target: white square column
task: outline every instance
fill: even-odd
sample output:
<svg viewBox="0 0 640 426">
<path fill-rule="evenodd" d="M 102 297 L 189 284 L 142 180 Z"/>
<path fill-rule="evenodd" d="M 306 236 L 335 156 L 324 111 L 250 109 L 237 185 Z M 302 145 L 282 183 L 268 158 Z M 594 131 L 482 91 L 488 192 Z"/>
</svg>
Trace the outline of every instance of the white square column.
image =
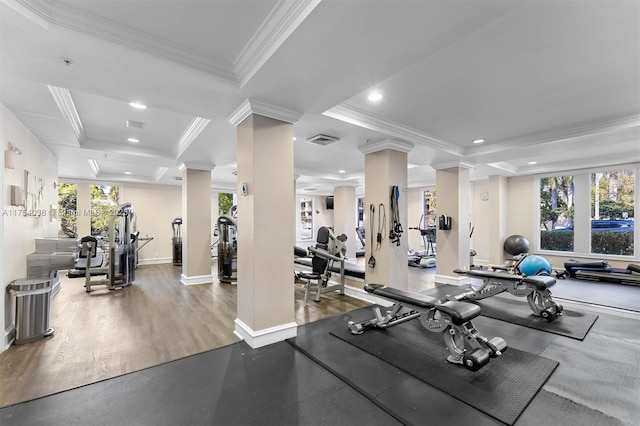
<svg viewBox="0 0 640 426">
<path fill-rule="evenodd" d="M 355 259 L 356 255 L 356 216 L 357 212 L 355 187 L 349 186 L 340 186 L 334 188 L 334 227 L 335 235 L 339 235 L 343 233 L 348 237 L 346 243 L 347 249 L 346 257 Z"/>
<path fill-rule="evenodd" d="M 230 121 L 237 127 L 238 243 L 237 315 L 234 333 L 255 348 L 296 336 L 297 330 L 294 313 L 293 243 L 295 239 L 295 197 L 293 159 L 293 123 L 300 115 L 284 110 L 248 100 L 230 117 Z"/>
<path fill-rule="evenodd" d="M 365 278 L 366 283 L 384 284 L 398 289 L 408 289 L 408 246 L 407 233 L 408 229 L 407 194 L 407 154 L 413 149 L 413 145 L 406 142 L 389 140 L 371 143 L 360 146 L 359 150 L 365 154 L 365 234 L 366 238 L 365 261 L 367 262 Z M 398 186 L 400 190 L 399 203 L 399 217 L 403 230 L 399 245 L 391 242 L 390 236 L 393 220 L 391 208 L 391 191 L 393 186 Z M 373 205 L 375 210 L 372 224 L 370 206 Z M 368 264 L 372 257 L 375 259 L 375 267 Z M 381 243 L 377 241 L 377 233 L 381 233 Z"/>
<path fill-rule="evenodd" d="M 470 201 L 471 197 L 470 184 L 470 166 L 458 163 L 455 167 L 446 166 L 436 167 L 437 210 L 439 219 L 443 215 L 450 217 L 451 229 L 440 229 L 438 220 L 436 232 L 437 251 L 436 282 L 452 284 L 460 284 L 463 279 L 453 272 L 454 269 L 468 269 L 470 265 Z"/>
<path fill-rule="evenodd" d="M 212 283 L 214 278 L 211 271 L 211 232 L 212 228 L 211 215 L 211 171 L 215 165 L 202 163 L 186 163 L 179 166 L 182 173 L 182 215 L 184 231 L 182 235 L 182 268 L 181 283 L 185 285 Z"/>
</svg>

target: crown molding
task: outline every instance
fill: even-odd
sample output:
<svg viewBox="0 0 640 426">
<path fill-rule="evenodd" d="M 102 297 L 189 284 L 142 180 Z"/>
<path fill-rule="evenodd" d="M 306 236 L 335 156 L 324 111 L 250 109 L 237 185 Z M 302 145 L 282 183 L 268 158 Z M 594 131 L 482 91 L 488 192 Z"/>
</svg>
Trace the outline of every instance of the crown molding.
<svg viewBox="0 0 640 426">
<path fill-rule="evenodd" d="M 495 162 L 493 163 L 486 163 L 487 166 L 513 174 L 514 174 L 518 173 L 519 169 L 519 168 L 514 165 L 510 164 L 506 162 Z"/>
<path fill-rule="evenodd" d="M 247 84 L 249 80 L 253 77 L 272 55 L 307 17 L 322 0 L 303 0 L 295 2 L 280 0 L 273 9 L 234 61 L 233 66 L 241 87 Z"/>
<path fill-rule="evenodd" d="M 236 127 L 252 114 L 255 114 L 274 119 L 293 124 L 303 115 L 297 112 L 251 99 L 246 99 L 231 115 L 228 120 Z"/>
<path fill-rule="evenodd" d="M 46 4 L 50 7 L 44 7 L 41 3 L 34 0 L 2 0 L 20 13 L 47 29 L 53 26 L 81 33 L 129 48 L 134 49 L 179 64 L 217 76 L 236 83 L 238 82 L 234 69 L 216 58 L 201 53 L 189 48 L 118 23 L 71 7 L 63 3 Z"/>
<path fill-rule="evenodd" d="M 579 160 L 579 167 L 568 169 L 566 161 L 555 162 L 523 167 L 518 170 L 519 175 L 526 175 L 552 173 L 561 172 L 564 174 L 572 174 L 581 170 L 594 169 L 601 169 L 607 167 L 632 167 L 640 165 L 640 151 L 632 156 L 615 153 L 608 155 L 600 156 L 595 159 L 586 160 L 582 159 Z"/>
<path fill-rule="evenodd" d="M 98 164 L 96 160 L 94 159 L 88 159 L 87 161 L 90 166 L 95 177 L 99 177 L 98 176 L 100 173 L 100 169 Z"/>
<path fill-rule="evenodd" d="M 50 1 L 36 2 L 32 0 L 0 0 L 3 3 L 28 19 L 34 22 L 41 27 L 47 29 L 49 28 L 49 18 L 51 15 L 52 5 Z"/>
<path fill-rule="evenodd" d="M 48 85 L 49 90 L 65 120 L 73 132 L 79 145 L 83 145 L 87 141 L 87 136 L 83 125 L 70 92 L 69 89 Z"/>
<path fill-rule="evenodd" d="M 474 169 L 475 165 L 471 163 L 462 161 L 449 161 L 447 162 L 443 162 L 431 164 L 431 167 L 435 170 L 440 170 L 452 168 L 457 168 Z"/>
<path fill-rule="evenodd" d="M 141 157 L 154 159 L 159 161 L 163 160 L 165 165 L 176 160 L 171 151 L 167 150 L 150 148 L 117 142 L 92 139 L 87 139 L 81 148 L 81 149 L 86 150 L 98 151 L 101 153 L 120 154 L 129 157 Z"/>
<path fill-rule="evenodd" d="M 391 136 L 418 144 L 428 146 L 447 153 L 460 157 L 464 156 L 464 150 L 460 147 L 414 129 L 370 113 L 360 108 L 344 103 L 323 112 L 323 115 L 330 117 Z"/>
<path fill-rule="evenodd" d="M 389 149 L 405 153 L 409 153 L 415 146 L 410 142 L 395 140 L 388 139 L 376 142 L 369 142 L 362 145 L 358 146 L 358 150 L 364 154 L 368 154 L 384 150 Z"/>
<path fill-rule="evenodd" d="M 168 168 L 166 167 L 158 167 L 158 168 L 155 173 L 153 179 L 156 182 L 158 182 L 165 174 L 168 170 Z"/>
<path fill-rule="evenodd" d="M 538 146 L 546 144 L 554 144 L 566 142 L 567 140 L 574 139 L 601 134 L 610 133 L 634 127 L 640 127 L 640 114 L 636 114 L 619 118 L 593 123 L 586 123 L 576 126 L 557 129 L 548 132 L 526 136 L 506 141 L 497 142 L 484 146 L 475 147 L 467 149 L 467 155 L 476 156 L 491 154 L 504 151 L 515 147 L 522 148 L 530 146 Z"/>
<path fill-rule="evenodd" d="M 179 172 L 183 172 L 188 169 L 189 170 L 211 171 L 215 168 L 215 164 L 210 162 L 187 161 L 182 163 L 178 167 Z"/>
<path fill-rule="evenodd" d="M 176 150 L 176 159 L 183 155 L 186 150 L 191 144 L 209 124 L 211 120 L 200 117 L 194 117 L 187 127 L 183 132 L 180 138 L 177 143 Z"/>
</svg>

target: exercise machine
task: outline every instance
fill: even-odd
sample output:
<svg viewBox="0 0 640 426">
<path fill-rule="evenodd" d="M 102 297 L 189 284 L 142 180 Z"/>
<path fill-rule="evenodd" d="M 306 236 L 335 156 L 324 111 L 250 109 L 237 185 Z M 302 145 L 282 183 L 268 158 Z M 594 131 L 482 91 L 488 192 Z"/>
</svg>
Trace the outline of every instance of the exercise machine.
<svg viewBox="0 0 640 426">
<path fill-rule="evenodd" d="M 305 287 L 304 301 L 308 302 L 309 295 L 311 291 L 315 291 L 315 296 L 314 301 L 320 302 L 321 298 L 321 294 L 334 290 L 337 294 L 344 295 L 345 271 L 345 265 L 346 243 L 347 237 L 344 233 L 336 237 L 328 227 L 323 226 L 318 229 L 316 245 L 308 247 L 308 252 L 312 254 L 312 272 L 301 272 L 296 275 L 297 281 L 302 281 Z M 331 271 L 333 262 L 338 262 L 340 266 L 340 279 L 338 283 L 329 284 L 332 273 Z"/>
<path fill-rule="evenodd" d="M 366 245 L 365 234 L 365 227 L 356 227 L 355 229 L 357 238 L 360 242 L 361 246 L 361 248 L 356 249 L 356 257 L 361 257 L 365 256 Z"/>
<path fill-rule="evenodd" d="M 582 262 L 574 260 L 568 260 L 564 265 L 566 273 L 573 278 L 592 281 L 609 282 L 619 284 L 633 285 L 640 286 L 640 265 L 630 264 L 626 268 L 614 268 L 609 265 L 607 261 L 603 260 Z"/>
<path fill-rule="evenodd" d="M 139 233 L 136 229 L 136 222 L 133 206 L 129 203 L 124 203 L 117 207 L 110 219 L 109 230 L 109 243 L 107 252 L 102 251 L 102 259 L 99 255 L 98 239 L 92 236 L 83 237 L 80 241 L 81 246 L 78 261 L 75 266 L 77 270 L 84 270 L 86 293 L 93 292 L 92 286 L 104 285 L 110 290 L 127 287 L 132 284 L 135 279 L 137 241 Z M 95 280 L 91 278 L 96 275 L 106 275 L 106 279 Z"/>
<path fill-rule="evenodd" d="M 520 297 L 526 297 L 534 316 L 541 317 L 546 320 L 551 321 L 561 315 L 563 307 L 553 301 L 549 288 L 556 284 L 556 279 L 550 276 L 539 275 L 535 276 L 523 276 L 501 272 L 496 272 L 480 270 L 466 270 L 454 269 L 455 273 L 483 280 L 482 285 L 478 288 L 473 288 L 457 295 L 447 296 L 447 300 L 481 300 L 505 292 Z"/>
<path fill-rule="evenodd" d="M 182 243 L 181 232 L 182 218 L 179 217 L 174 219 L 171 223 L 173 232 L 172 243 L 173 265 L 182 265 Z"/>
<path fill-rule="evenodd" d="M 237 221 L 230 215 L 221 215 L 217 220 L 217 227 L 219 239 L 217 244 L 218 256 L 218 278 L 221 282 L 228 283 L 235 283 L 237 280 Z"/>
<path fill-rule="evenodd" d="M 477 288 L 472 287 L 468 290 L 456 295 L 447 296 L 447 300 L 480 300 L 506 292 L 518 297 L 525 297 L 534 316 L 541 317 L 546 320 L 551 321 L 560 316 L 563 310 L 563 306 L 553 301 L 550 289 L 556 283 L 556 279 L 550 276 L 553 270 L 549 262 L 544 257 L 528 254 L 530 246 L 528 241 L 523 235 L 512 235 L 505 239 L 503 250 L 514 257 L 509 259 L 504 266 L 493 266 L 491 271 L 476 269 L 467 270 L 455 269 L 455 273 L 482 280 L 482 285 Z M 562 278 L 562 274 L 555 277 Z"/>
<path fill-rule="evenodd" d="M 409 230 L 416 230 L 420 232 L 425 249 L 417 251 L 409 250 L 408 257 L 408 265 L 413 267 L 428 268 L 436 267 L 436 252 L 434 246 L 436 235 L 436 231 L 435 227 L 422 228 L 418 227 L 409 227 Z"/>
<path fill-rule="evenodd" d="M 379 306 L 373 308 L 375 317 L 369 320 L 357 323 L 353 321 L 348 321 L 348 326 L 352 334 L 361 334 L 368 330 L 376 328 L 388 328 L 417 318 L 427 331 L 441 333 L 449 354 L 446 359 L 450 363 L 463 365 L 471 371 L 477 371 L 488 363 L 491 358 L 498 357 L 507 350 L 507 343 L 500 337 L 495 337 L 488 339 L 481 335 L 470 321 L 480 315 L 482 309 L 477 305 L 471 303 L 456 301 L 446 301 L 442 303 L 437 299 L 429 296 L 389 287 L 379 284 L 367 284 L 364 288 L 367 292 L 395 301 L 392 307 L 383 314 Z M 413 309 L 409 310 L 403 309 L 403 302 L 427 310 L 423 312 Z"/>
</svg>

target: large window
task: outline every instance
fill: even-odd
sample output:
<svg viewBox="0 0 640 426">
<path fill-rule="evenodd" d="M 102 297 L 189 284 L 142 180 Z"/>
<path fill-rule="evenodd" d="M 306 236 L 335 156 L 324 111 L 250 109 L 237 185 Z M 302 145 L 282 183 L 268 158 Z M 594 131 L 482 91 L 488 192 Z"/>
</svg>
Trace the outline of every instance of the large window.
<svg viewBox="0 0 640 426">
<path fill-rule="evenodd" d="M 77 209 L 77 184 L 65 183 L 58 183 L 58 212 L 60 223 L 60 227 L 58 231 L 58 236 L 61 237 L 77 238 L 77 218 L 78 214 Z"/>
<path fill-rule="evenodd" d="M 636 211 L 635 195 L 638 190 L 638 183 L 635 178 L 638 169 L 638 165 L 632 165 L 545 176 L 539 177 L 539 222 L 540 232 L 539 249 L 560 252 L 571 252 L 577 255 L 619 256 L 635 256 L 635 215 Z"/>
<path fill-rule="evenodd" d="M 544 250 L 567 251 L 574 251 L 574 205 L 573 201 L 574 193 L 574 178 L 570 175 L 563 176 L 553 176 L 540 179 L 540 248 Z"/>
<path fill-rule="evenodd" d="M 634 256 L 634 221 L 635 199 L 635 170 L 609 170 L 590 174 L 591 208 L 591 253 L 598 254 L 605 254 Z"/>
<path fill-rule="evenodd" d="M 91 209 L 91 236 L 108 236 L 110 220 L 112 215 L 119 204 L 119 187 L 106 185 L 90 185 Z"/>
</svg>

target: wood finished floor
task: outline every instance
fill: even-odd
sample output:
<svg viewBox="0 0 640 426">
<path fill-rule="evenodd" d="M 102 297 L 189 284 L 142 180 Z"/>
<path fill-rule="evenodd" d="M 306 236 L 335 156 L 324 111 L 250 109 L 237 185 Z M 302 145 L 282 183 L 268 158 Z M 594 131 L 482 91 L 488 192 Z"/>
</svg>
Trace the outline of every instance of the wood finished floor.
<svg viewBox="0 0 640 426">
<path fill-rule="evenodd" d="M 169 264 L 141 266 L 137 269 L 135 283 L 127 288 L 111 292 L 99 286 L 92 294 L 85 293 L 82 279 L 62 278 L 62 290 L 52 299 L 50 325 L 57 330 L 52 337 L 24 345 L 11 347 L 0 355 L 0 407 L 10 405 L 114 377 L 234 343 L 238 340 L 233 333 L 236 310 L 236 287 L 219 283 L 185 286 L 179 282 L 181 268 Z M 298 324 L 304 324 L 367 306 L 366 302 L 354 298 L 325 293 L 320 303 L 303 303 L 303 290 L 296 285 L 295 319 Z M 409 281 L 413 290 L 433 287 L 433 275 L 410 268 Z M 215 275 L 217 268 L 215 264 L 212 269 Z"/>
</svg>

